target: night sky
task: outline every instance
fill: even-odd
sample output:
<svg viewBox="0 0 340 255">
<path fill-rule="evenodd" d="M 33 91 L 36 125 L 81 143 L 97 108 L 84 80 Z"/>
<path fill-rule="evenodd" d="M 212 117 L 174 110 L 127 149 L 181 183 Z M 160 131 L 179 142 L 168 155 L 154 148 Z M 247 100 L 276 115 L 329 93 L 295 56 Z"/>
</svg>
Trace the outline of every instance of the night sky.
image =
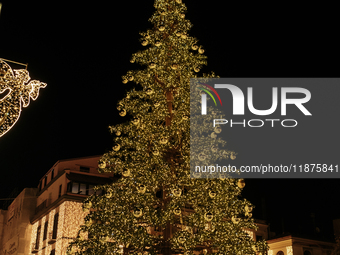
<svg viewBox="0 0 340 255">
<path fill-rule="evenodd" d="M 31 78 L 46 82 L 48 87 L 40 90 L 40 96 L 23 110 L 19 121 L 7 134 L 0 138 L 0 199 L 8 198 L 13 191 L 20 191 L 26 187 L 37 187 L 39 180 L 57 160 L 103 154 L 112 147 L 112 137 L 109 133 L 108 126 L 123 121 L 116 108 L 117 102 L 131 86 L 122 84 L 121 78 L 128 70 L 141 68 L 129 62 L 132 53 L 143 49 L 139 41 L 139 34 L 152 26 L 148 21 L 154 10 L 152 1 L 112 1 L 108 4 L 92 3 L 61 3 L 22 1 L 2 1 L 0 20 L 0 57 L 27 64 Z M 209 65 L 201 71 L 206 72 L 213 71 L 221 77 L 339 77 L 339 51 L 334 6 L 290 6 L 277 4 L 269 6 L 229 3 L 222 1 L 191 1 L 184 1 L 189 9 L 186 17 L 195 25 L 189 34 L 197 37 L 206 50 Z M 254 218 L 267 219 L 271 224 L 271 230 L 277 233 L 313 234 L 315 226 L 321 230 L 313 236 L 319 238 L 332 236 L 332 219 L 339 218 L 339 179 L 316 180 L 287 179 L 247 180 L 243 196 L 255 204 Z M 339 115 L 339 104 L 334 104 L 333 111 L 324 117 L 324 125 L 317 129 L 304 127 L 310 143 L 310 148 L 322 155 L 330 155 L 328 163 L 338 164 L 339 138 L 333 131 L 339 127 L 339 122 L 333 122 Z M 251 155 L 251 150 L 264 151 L 270 141 L 274 149 L 282 145 L 264 133 L 254 133 L 251 141 L 231 132 L 230 146 L 238 152 L 241 158 Z M 302 141 L 297 140 L 285 148 L 287 155 L 282 155 L 288 163 L 290 146 L 296 149 Z M 308 152 L 301 149 L 300 156 L 308 159 Z M 335 91 L 332 100 L 339 94 Z M 22 68 L 12 64 L 12 68 Z M 320 142 L 316 145 L 312 142 L 316 140 Z M 324 98 L 325 103 L 330 100 Z"/>
</svg>

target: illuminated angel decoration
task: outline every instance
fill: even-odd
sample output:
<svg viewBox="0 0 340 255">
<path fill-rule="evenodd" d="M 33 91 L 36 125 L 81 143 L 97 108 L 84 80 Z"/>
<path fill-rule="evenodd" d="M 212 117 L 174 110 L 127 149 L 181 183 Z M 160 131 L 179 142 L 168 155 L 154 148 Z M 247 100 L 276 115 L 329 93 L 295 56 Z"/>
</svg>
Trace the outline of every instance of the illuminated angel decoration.
<svg viewBox="0 0 340 255">
<path fill-rule="evenodd" d="M 39 94 L 39 88 L 45 88 L 48 84 L 35 80 L 29 80 L 31 79 L 27 70 L 25 69 L 12 69 L 6 62 L 0 59 L 0 137 L 6 133 L 12 128 L 19 118 L 21 113 L 22 107 L 27 107 L 30 102 L 30 98 L 36 100 Z"/>
</svg>

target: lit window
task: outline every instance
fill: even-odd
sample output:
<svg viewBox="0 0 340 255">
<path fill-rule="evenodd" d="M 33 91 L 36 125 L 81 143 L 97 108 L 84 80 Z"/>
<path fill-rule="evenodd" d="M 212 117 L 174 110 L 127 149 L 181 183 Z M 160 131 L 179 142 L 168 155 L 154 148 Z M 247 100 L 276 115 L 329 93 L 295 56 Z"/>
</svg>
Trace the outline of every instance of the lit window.
<svg viewBox="0 0 340 255">
<path fill-rule="evenodd" d="M 78 191 L 79 194 L 84 194 L 85 196 L 86 192 L 86 184 L 80 183 L 79 193 Z"/>
<path fill-rule="evenodd" d="M 75 182 L 73 182 L 72 187 L 72 188 L 71 192 L 74 193 L 78 193 L 79 189 L 79 183 Z"/>
<path fill-rule="evenodd" d="M 89 185 L 88 195 L 90 195 L 94 194 L 94 189 L 93 191 L 94 185 Z"/>
</svg>

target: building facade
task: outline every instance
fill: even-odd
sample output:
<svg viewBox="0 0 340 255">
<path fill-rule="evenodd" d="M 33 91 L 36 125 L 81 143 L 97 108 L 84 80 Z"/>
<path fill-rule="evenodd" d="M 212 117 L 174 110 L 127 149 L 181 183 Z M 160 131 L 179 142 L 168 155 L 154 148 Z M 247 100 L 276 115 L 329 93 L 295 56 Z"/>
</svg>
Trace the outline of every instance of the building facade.
<svg viewBox="0 0 340 255">
<path fill-rule="evenodd" d="M 94 194 L 93 186 L 115 182 L 114 176 L 110 173 L 102 174 L 98 172 L 98 163 L 100 156 L 88 157 L 64 160 L 61 160 L 54 164 L 40 180 L 37 188 L 26 188 L 16 197 L 7 210 L 0 210 L 0 255 L 26 255 L 30 254 L 45 255 L 64 255 L 70 242 L 74 240 L 78 235 L 79 228 L 84 222 L 86 215 L 82 208 L 82 201 L 89 195 Z M 259 240 L 266 239 L 269 245 L 268 255 L 330 255 L 335 243 L 318 241 L 309 239 L 294 237 L 290 235 L 278 238 L 271 238 L 267 223 L 262 220 L 255 220 L 258 227 L 258 231 L 248 230 L 244 230 L 255 240 Z M 148 233 L 155 235 L 166 235 L 159 229 L 153 228 L 149 228 Z M 184 228 L 181 224 L 174 224 L 174 232 L 178 228 Z M 190 209 L 185 209 L 190 213 Z M 97 194 L 101 193 L 100 189 Z"/>
<path fill-rule="evenodd" d="M 0 210 L 0 255 L 10 254 L 17 255 L 35 254 L 40 255 L 66 254 L 66 250 L 68 243 L 74 239 L 78 234 L 79 227 L 83 222 L 86 214 L 82 209 L 82 200 L 93 193 L 93 186 L 110 183 L 114 180 L 112 174 L 102 174 L 98 172 L 98 161 L 101 156 L 94 156 L 58 161 L 43 177 L 39 182 L 38 188 L 32 189 L 25 189 L 12 203 L 6 211 Z"/>
<path fill-rule="evenodd" d="M 271 239 L 272 240 L 266 240 L 269 246 L 269 250 L 268 255 L 330 255 L 334 247 L 334 243 L 322 241 L 303 238 L 295 237 L 291 235 L 288 235 L 283 237 Z"/>
</svg>

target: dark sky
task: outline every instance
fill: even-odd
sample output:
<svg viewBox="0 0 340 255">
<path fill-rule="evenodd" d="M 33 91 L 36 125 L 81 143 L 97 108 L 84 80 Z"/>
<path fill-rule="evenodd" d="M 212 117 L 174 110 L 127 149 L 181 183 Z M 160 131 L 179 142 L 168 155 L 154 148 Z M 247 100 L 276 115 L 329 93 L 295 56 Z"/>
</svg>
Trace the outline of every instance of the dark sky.
<svg viewBox="0 0 340 255">
<path fill-rule="evenodd" d="M 2 1 L 2 10 L 0 16 L 0 57 L 28 64 L 31 78 L 45 82 L 49 85 L 40 91 L 40 97 L 23 110 L 21 117 L 13 129 L 0 139 L 0 198 L 7 198 L 15 188 L 20 191 L 26 187 L 36 187 L 40 178 L 60 159 L 99 155 L 110 149 L 112 145 L 112 138 L 108 131 L 108 126 L 122 121 L 116 108 L 117 100 L 124 96 L 124 91 L 130 87 L 121 83 L 121 78 L 128 70 L 140 68 L 129 62 L 131 54 L 144 48 L 139 43 L 139 32 L 151 27 L 147 20 L 153 12 L 153 1 L 112 1 L 108 4 L 93 3 L 76 3 L 17 1 Z M 199 39 L 206 50 L 208 65 L 202 72 L 213 71 L 221 77 L 339 77 L 339 43 L 337 38 L 336 17 L 332 6 L 304 6 L 270 5 L 225 3 L 225 1 L 191 1 L 185 1 L 188 8 L 187 18 L 194 24 L 191 34 Z M 271 223 L 272 230 L 278 233 L 284 231 L 312 233 L 312 216 L 314 212 L 316 225 L 322 230 L 319 236 L 330 236 L 332 231 L 331 220 L 340 216 L 338 206 L 340 192 L 338 179 L 316 180 L 296 180 L 286 179 L 256 180 L 248 180 L 243 195 L 256 205 L 254 216 L 258 218 L 266 217 Z M 324 127 L 313 131 L 305 127 L 313 148 L 313 139 L 324 140 L 322 147 L 314 146 L 321 154 L 337 155 L 339 138 L 335 135 L 328 137 L 327 118 Z M 269 136 L 253 133 L 258 138 L 251 141 L 235 136 L 231 137 L 231 146 L 241 155 L 251 155 L 250 149 L 258 151 L 267 147 L 267 140 L 279 148 Z M 329 121 L 339 116 L 337 105 L 332 113 L 327 114 Z M 297 148 L 302 141 L 297 140 L 291 146 Z M 307 154 L 302 149 L 301 154 L 306 158 Z M 262 213 L 264 206 L 267 213 Z"/>
</svg>

